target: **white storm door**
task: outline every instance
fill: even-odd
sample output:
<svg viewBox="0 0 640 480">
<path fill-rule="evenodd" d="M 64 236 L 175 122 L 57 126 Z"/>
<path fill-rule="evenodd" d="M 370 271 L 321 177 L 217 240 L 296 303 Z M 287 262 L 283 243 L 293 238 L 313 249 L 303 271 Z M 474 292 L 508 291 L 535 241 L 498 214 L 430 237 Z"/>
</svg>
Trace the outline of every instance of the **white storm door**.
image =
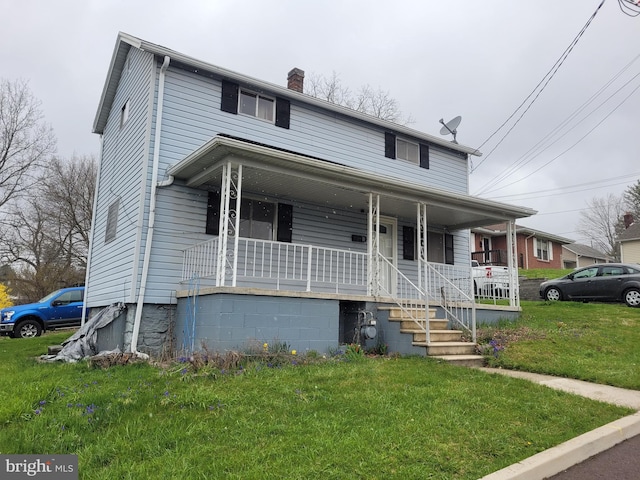
<svg viewBox="0 0 640 480">
<path fill-rule="evenodd" d="M 385 262 L 381 262 L 379 274 L 380 274 L 380 283 L 384 291 L 392 295 L 396 294 L 397 277 L 395 271 L 397 264 L 397 220 L 394 218 L 384 217 L 380 216 L 379 246 L 380 253 L 389 263 Z"/>
</svg>

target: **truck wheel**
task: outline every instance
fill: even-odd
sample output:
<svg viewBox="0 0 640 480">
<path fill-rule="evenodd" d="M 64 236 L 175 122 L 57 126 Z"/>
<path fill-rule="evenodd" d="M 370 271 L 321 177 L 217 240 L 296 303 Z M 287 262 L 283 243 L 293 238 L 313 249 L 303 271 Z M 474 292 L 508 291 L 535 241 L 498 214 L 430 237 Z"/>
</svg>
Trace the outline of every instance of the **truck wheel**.
<svg viewBox="0 0 640 480">
<path fill-rule="evenodd" d="M 42 329 L 41 325 L 35 320 L 28 319 L 22 321 L 17 324 L 14 330 L 14 338 L 30 338 L 37 337 L 41 335 Z"/>
<path fill-rule="evenodd" d="M 545 295 L 545 299 L 549 301 L 557 301 L 562 300 L 562 295 L 560 291 L 556 288 L 555 287 L 551 287 L 546 290 Z"/>
</svg>

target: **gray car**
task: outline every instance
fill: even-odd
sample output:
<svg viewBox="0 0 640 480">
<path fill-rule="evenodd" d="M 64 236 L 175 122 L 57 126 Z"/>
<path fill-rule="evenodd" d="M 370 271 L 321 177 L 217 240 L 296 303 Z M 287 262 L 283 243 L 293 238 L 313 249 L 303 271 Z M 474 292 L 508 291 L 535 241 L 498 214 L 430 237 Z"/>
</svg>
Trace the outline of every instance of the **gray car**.
<svg viewBox="0 0 640 480">
<path fill-rule="evenodd" d="M 631 264 L 610 263 L 606 264 L 597 264 L 578 269 L 563 277 L 543 282 L 540 286 L 540 297 L 548 301 L 569 300 L 596 301 L 622 301 L 631 307 L 640 307 L 640 264 Z"/>
</svg>

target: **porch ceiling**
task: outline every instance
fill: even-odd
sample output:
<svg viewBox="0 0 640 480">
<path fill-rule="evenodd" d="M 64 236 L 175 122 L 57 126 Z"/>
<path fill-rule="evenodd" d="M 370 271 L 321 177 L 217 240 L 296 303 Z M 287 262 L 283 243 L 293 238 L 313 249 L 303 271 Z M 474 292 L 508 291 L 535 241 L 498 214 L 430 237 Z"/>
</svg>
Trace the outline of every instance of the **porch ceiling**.
<svg viewBox="0 0 640 480">
<path fill-rule="evenodd" d="M 535 214 L 534 210 L 449 192 L 362 171 L 331 162 L 233 138 L 217 136 L 168 170 L 168 174 L 194 188 L 209 186 L 220 187 L 223 163 L 243 164 L 242 177 L 242 191 L 246 194 L 260 195 L 285 201 L 303 201 L 332 208 L 368 211 L 368 193 L 380 194 L 380 214 L 408 218 L 416 218 L 416 203 L 426 203 L 428 223 L 444 226 L 451 230 L 492 224 L 501 221 L 526 217 Z"/>
</svg>

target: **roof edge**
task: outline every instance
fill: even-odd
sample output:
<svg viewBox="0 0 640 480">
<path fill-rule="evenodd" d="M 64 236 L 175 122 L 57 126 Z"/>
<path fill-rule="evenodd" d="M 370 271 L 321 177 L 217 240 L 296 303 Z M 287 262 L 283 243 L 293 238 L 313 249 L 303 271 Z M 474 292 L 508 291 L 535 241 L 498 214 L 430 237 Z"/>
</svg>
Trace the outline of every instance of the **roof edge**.
<svg viewBox="0 0 640 480">
<path fill-rule="evenodd" d="M 464 153 L 470 155 L 483 156 L 479 150 L 439 138 L 427 133 L 356 111 L 349 108 L 331 103 L 287 88 L 283 86 L 257 79 L 195 58 L 139 38 L 123 32 L 119 32 L 94 123 L 93 133 L 102 133 L 105 122 L 103 108 L 112 106 L 108 96 L 109 88 L 117 79 L 113 79 L 114 67 L 125 60 L 118 57 L 123 54 L 120 49 L 121 45 L 125 44 L 159 56 L 169 56 L 173 60 L 187 64 L 225 78 L 252 85 L 276 93 L 280 96 L 331 111 L 402 134 L 429 142 L 435 145 Z"/>
</svg>

